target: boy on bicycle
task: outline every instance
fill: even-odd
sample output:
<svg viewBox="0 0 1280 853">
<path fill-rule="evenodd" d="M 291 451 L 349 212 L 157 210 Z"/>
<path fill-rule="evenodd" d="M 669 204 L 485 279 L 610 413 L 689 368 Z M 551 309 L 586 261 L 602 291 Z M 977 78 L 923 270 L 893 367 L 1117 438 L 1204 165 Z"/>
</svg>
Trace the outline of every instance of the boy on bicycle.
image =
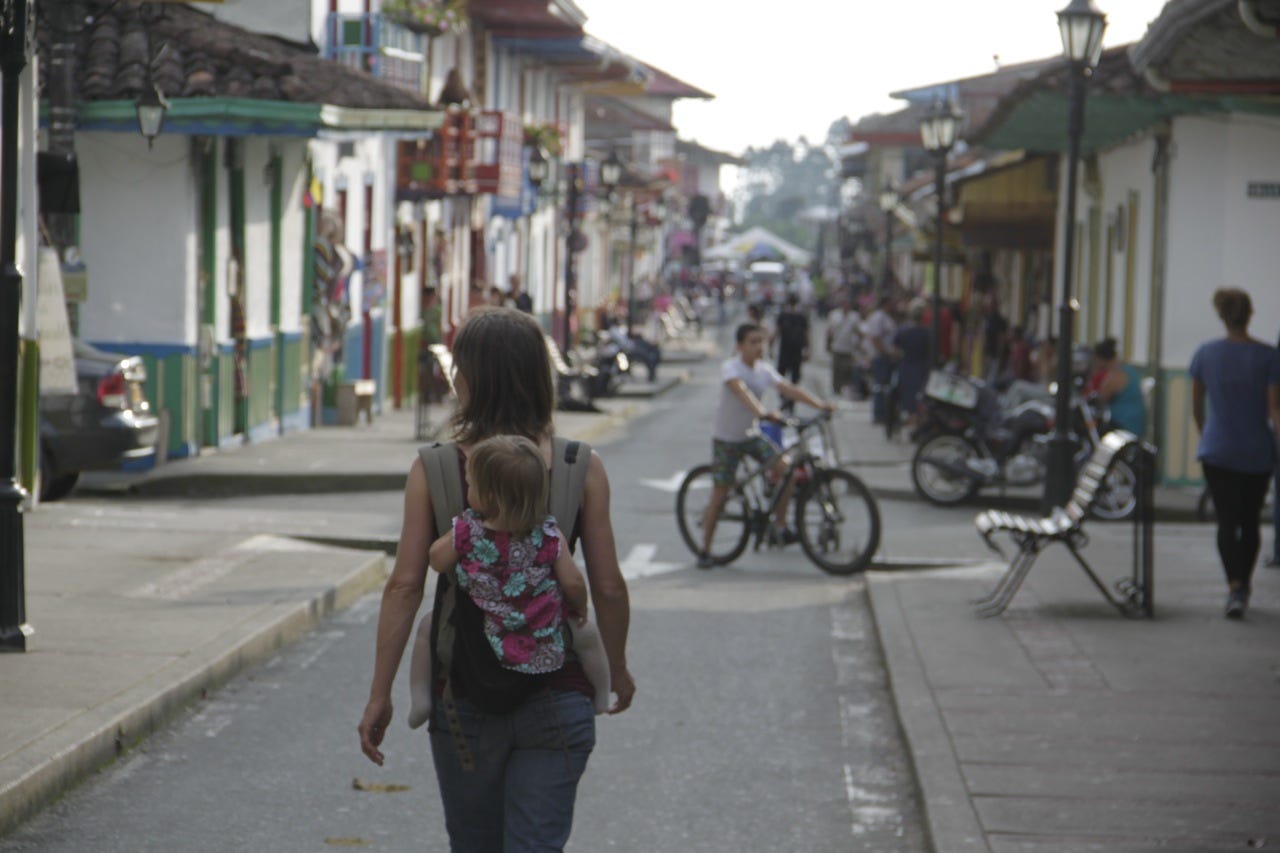
<svg viewBox="0 0 1280 853">
<path fill-rule="evenodd" d="M 771 479 L 776 480 L 784 475 L 788 460 L 762 435 L 750 433 L 752 427 L 758 419 L 779 420 L 778 412 L 766 409 L 761 400 L 766 391 L 774 387 L 783 398 L 801 402 L 829 413 L 833 406 L 783 378 L 772 365 L 762 359 L 765 347 L 765 334 L 761 326 L 745 322 L 736 329 L 736 356 L 724 361 L 721 368 L 722 383 L 712 431 L 713 467 L 713 491 L 703 519 L 703 546 L 697 561 L 698 568 L 711 568 L 715 562 L 709 552 L 714 530 L 743 456 L 749 456 L 769 467 Z M 786 516 L 793 484 L 788 480 L 774 513 L 774 541 L 787 545 L 798 540 L 797 533 L 786 526 Z"/>
</svg>

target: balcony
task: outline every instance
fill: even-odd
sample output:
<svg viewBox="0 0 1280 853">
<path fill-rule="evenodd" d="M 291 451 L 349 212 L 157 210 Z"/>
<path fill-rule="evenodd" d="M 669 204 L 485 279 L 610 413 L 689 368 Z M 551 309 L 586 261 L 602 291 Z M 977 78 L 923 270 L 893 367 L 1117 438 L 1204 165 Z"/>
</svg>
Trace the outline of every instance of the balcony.
<svg viewBox="0 0 1280 853">
<path fill-rule="evenodd" d="M 426 37 L 389 20 L 381 13 L 359 14 L 330 13 L 327 18 L 324 54 L 328 58 L 353 68 L 365 71 L 393 85 L 426 97 L 428 81 L 425 59 Z"/>
</svg>

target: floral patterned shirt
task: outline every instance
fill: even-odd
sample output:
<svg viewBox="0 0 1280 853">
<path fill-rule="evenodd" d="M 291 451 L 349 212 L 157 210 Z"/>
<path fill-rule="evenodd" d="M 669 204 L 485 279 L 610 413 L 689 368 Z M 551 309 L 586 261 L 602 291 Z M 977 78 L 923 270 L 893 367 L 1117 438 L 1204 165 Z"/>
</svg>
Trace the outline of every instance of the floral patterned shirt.
<svg viewBox="0 0 1280 853">
<path fill-rule="evenodd" d="M 453 545 L 459 556 L 457 577 L 459 586 L 485 614 L 484 627 L 489 644 L 503 667 L 526 674 L 540 674 L 559 670 L 565 662 L 565 634 L 567 606 L 552 568 L 563 544 L 555 520 L 551 515 L 524 537 L 485 528 L 482 518 L 470 508 L 453 519 Z"/>
</svg>

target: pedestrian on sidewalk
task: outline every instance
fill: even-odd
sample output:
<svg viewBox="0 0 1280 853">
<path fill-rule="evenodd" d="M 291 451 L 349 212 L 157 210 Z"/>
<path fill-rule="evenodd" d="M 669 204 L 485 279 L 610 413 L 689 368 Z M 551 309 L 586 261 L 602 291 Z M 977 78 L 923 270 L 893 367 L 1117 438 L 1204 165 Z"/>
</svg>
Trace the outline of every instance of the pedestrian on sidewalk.
<svg viewBox="0 0 1280 853">
<path fill-rule="evenodd" d="M 870 368 L 874 385 L 872 407 L 873 424 L 883 424 L 885 419 L 889 385 L 892 378 L 893 360 L 892 356 L 893 340 L 897 325 L 893 316 L 894 305 L 893 296 L 883 293 L 876 301 L 876 307 L 866 319 L 862 328 L 862 334 L 871 351 Z"/>
<path fill-rule="evenodd" d="M 1200 345 L 1191 360 L 1193 418 L 1201 434 L 1198 453 L 1217 513 L 1217 546 L 1229 586 L 1225 614 L 1230 619 L 1242 619 L 1249 603 L 1251 579 L 1260 549 L 1260 516 L 1268 485 L 1278 461 L 1277 435 L 1267 421 L 1280 427 L 1280 350 L 1247 335 L 1253 307 L 1246 291 L 1222 287 L 1213 294 L 1213 304 L 1227 331 L 1227 337 Z"/>
<path fill-rule="evenodd" d="M 1273 507 L 1273 547 L 1271 555 L 1266 561 L 1265 565 L 1270 568 L 1280 568 L 1280 449 L 1278 449 L 1276 470 L 1274 474 Z M 1280 435 L 1280 422 L 1273 421 L 1273 429 Z M 1277 348 L 1280 352 L 1280 340 L 1278 340 Z"/>
<path fill-rule="evenodd" d="M 893 343 L 894 356 L 898 359 L 898 400 L 904 424 L 908 431 L 915 430 L 919 406 L 919 399 L 923 392 L 931 366 L 929 362 L 933 330 L 923 322 L 925 304 L 917 300 L 910 305 L 907 314 L 908 322 L 895 332 Z"/>
<path fill-rule="evenodd" d="M 578 784 L 595 743 L 594 691 L 578 660 L 570 660 L 546 678 L 546 685 L 506 714 L 487 713 L 465 698 L 466 673 L 454 668 L 453 687 L 459 727 L 467 734 L 462 752 L 451 735 L 442 702 L 434 702 L 429 723 L 430 743 L 452 850 L 486 851 L 508 849 L 561 850 L 569 838 Z M 555 404 L 549 359 L 542 330 L 533 317 L 515 309 L 482 307 L 469 313 L 453 344 L 457 409 L 451 424 L 461 467 L 477 442 L 498 435 L 520 435 L 535 443 L 550 468 Z M 392 718 L 391 688 L 424 593 L 430 543 L 438 537 L 423 462 L 415 457 L 406 482 L 403 525 L 396 560 L 382 596 L 370 697 L 358 728 L 363 754 L 380 766 L 385 760 L 380 748 Z M 609 481 L 600 458 L 591 453 L 578 516 L 567 526 L 570 538 L 579 537 L 615 700 L 608 713 L 619 713 L 629 708 L 636 688 L 625 659 L 629 612 L 628 592 L 618 564 L 609 507 Z M 437 697 L 442 696 L 444 672 L 432 641 Z M 444 585 L 437 585 L 433 623 L 439 625 Z M 472 759 L 473 769 L 464 769 L 463 751 Z"/>
<path fill-rule="evenodd" d="M 765 333 L 758 325 L 743 322 L 735 332 L 737 355 L 723 362 L 721 369 L 722 383 L 712 431 L 713 471 L 713 489 L 703 520 L 703 542 L 696 566 L 705 570 L 716 565 L 709 552 L 716 525 L 741 461 L 745 457 L 750 456 L 771 469 L 770 475 L 775 481 L 785 476 L 787 460 L 767 438 L 751 430 L 757 420 L 780 420 L 778 413 L 766 409 L 761 400 L 767 391 L 773 387 L 785 399 L 795 400 L 828 412 L 834 410 L 830 404 L 782 378 L 770 363 L 764 360 Z M 774 512 L 773 540 L 781 545 L 798 541 L 798 533 L 786 525 L 787 512 L 793 483 L 788 479 Z"/>
<path fill-rule="evenodd" d="M 826 336 L 828 352 L 831 356 L 831 383 L 833 397 L 845 395 L 846 389 L 852 387 L 856 392 L 855 363 L 861 343 L 861 314 L 848 291 L 842 289 L 837 307 L 829 312 Z"/>
<path fill-rule="evenodd" d="M 810 352 L 810 325 L 807 312 L 801 309 L 799 295 L 793 292 L 787 295 L 783 309 L 776 318 L 772 342 L 777 341 L 777 371 L 793 384 L 800 384 L 803 363 L 808 360 Z M 786 400 L 782 406 L 782 411 L 791 412 L 794 408 L 794 401 Z"/>
</svg>

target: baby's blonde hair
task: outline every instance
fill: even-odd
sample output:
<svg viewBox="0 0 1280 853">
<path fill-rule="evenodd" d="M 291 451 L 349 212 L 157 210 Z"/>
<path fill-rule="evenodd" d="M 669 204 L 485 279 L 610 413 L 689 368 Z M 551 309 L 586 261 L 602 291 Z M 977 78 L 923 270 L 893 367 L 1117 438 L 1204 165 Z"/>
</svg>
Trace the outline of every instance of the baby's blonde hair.
<svg viewBox="0 0 1280 853">
<path fill-rule="evenodd" d="M 526 437 L 513 435 L 501 435 L 482 440 L 473 446 L 467 458 L 467 478 L 490 513 L 490 521 L 508 532 L 525 536 L 546 518 L 549 484 L 547 465 L 537 445 Z"/>
</svg>

